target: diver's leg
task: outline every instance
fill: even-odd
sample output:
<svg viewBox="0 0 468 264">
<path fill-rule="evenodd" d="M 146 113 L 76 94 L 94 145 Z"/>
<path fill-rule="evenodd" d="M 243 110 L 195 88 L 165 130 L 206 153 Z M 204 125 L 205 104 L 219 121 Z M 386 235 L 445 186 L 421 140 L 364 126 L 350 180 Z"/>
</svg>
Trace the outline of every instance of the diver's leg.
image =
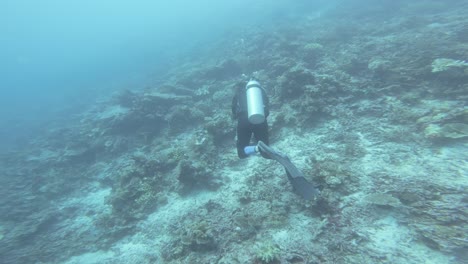
<svg viewBox="0 0 468 264">
<path fill-rule="evenodd" d="M 267 145 L 269 145 L 269 142 L 268 125 L 266 121 L 265 122 L 261 124 L 255 125 L 254 132 L 255 139 L 258 141 L 261 141 Z M 261 151 L 260 152 L 261 156 L 267 159 L 271 159 L 271 157 L 270 157 Z"/>
<path fill-rule="evenodd" d="M 245 155 L 244 148 L 249 145 L 252 133 L 251 130 L 250 125 L 247 120 L 245 120 L 241 118 L 239 118 L 237 128 L 237 143 L 236 141 L 238 157 L 242 159 L 247 157 L 246 153 Z"/>
<path fill-rule="evenodd" d="M 269 145 L 269 141 L 268 124 L 266 120 L 264 123 L 258 124 L 254 126 L 254 135 L 256 140 L 264 142 L 267 145 Z"/>
</svg>

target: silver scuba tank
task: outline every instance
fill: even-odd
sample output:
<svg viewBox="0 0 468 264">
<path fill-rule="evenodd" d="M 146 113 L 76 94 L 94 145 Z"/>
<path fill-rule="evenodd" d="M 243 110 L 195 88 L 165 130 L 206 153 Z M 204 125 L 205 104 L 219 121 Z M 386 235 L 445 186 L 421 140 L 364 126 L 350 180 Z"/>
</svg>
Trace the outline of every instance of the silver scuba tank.
<svg viewBox="0 0 468 264">
<path fill-rule="evenodd" d="M 261 87 L 259 83 L 254 80 L 250 80 L 246 86 L 247 105 L 248 115 L 248 119 L 250 123 L 255 124 L 259 124 L 264 122 L 265 120 L 264 105 Z"/>
</svg>

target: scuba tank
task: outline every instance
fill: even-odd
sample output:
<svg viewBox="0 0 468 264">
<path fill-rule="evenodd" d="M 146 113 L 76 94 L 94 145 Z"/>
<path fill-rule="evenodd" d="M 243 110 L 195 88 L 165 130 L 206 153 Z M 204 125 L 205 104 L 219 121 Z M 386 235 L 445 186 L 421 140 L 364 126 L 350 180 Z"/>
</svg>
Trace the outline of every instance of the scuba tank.
<svg viewBox="0 0 468 264">
<path fill-rule="evenodd" d="M 248 113 L 248 119 L 250 123 L 255 124 L 262 124 L 265 120 L 264 105 L 262 93 L 262 89 L 259 83 L 254 80 L 250 80 L 246 86 L 247 107 Z"/>
</svg>

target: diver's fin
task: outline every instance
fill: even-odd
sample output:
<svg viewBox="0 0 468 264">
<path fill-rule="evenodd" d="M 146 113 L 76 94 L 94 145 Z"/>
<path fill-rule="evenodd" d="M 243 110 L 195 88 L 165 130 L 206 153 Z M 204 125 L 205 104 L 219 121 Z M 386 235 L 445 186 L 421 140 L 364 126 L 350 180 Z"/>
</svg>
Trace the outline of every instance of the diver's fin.
<svg viewBox="0 0 468 264">
<path fill-rule="evenodd" d="M 301 177 L 291 178 L 293 177 L 289 178 L 292 185 L 294 189 L 294 191 L 304 199 L 307 200 L 314 200 L 319 194 L 319 192 L 313 184 L 309 182 L 303 177 Z"/>
<path fill-rule="evenodd" d="M 259 141 L 258 146 L 260 151 L 263 155 L 275 160 L 279 162 L 285 169 L 289 180 L 293 186 L 295 192 L 307 200 L 311 200 L 320 194 L 320 191 L 316 188 L 314 184 L 307 181 L 304 176 L 302 172 L 297 169 L 287 156 L 271 148 L 261 141 Z"/>
</svg>

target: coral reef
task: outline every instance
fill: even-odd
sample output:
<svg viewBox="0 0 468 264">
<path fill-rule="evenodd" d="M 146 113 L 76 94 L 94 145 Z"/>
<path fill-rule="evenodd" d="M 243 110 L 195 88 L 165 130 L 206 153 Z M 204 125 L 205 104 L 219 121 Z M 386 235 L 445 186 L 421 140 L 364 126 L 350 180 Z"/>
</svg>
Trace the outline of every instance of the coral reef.
<svg viewBox="0 0 468 264">
<path fill-rule="evenodd" d="M 468 137 L 468 124 L 458 123 L 448 123 L 440 126 L 433 124 L 428 125 L 425 129 L 424 133 L 427 138 L 448 138 L 455 139 Z"/>
<path fill-rule="evenodd" d="M 434 60 L 432 64 L 432 71 L 433 73 L 437 72 L 441 72 L 449 70 L 452 68 L 463 68 L 468 67 L 468 63 L 464 61 L 458 60 L 448 59 L 444 58 L 441 58 Z"/>
<path fill-rule="evenodd" d="M 274 263 L 274 262 L 278 257 L 280 253 L 280 251 L 277 246 L 270 242 L 264 242 L 256 245 L 254 249 L 256 258 L 257 259 L 263 263 Z"/>
<path fill-rule="evenodd" d="M 182 245 L 187 246 L 190 250 L 199 251 L 203 251 L 215 249 L 216 245 L 213 235 L 213 232 L 209 225 L 206 221 L 200 220 L 202 221 L 195 221 L 188 226 L 183 230 L 181 231 L 180 238 Z"/>
<path fill-rule="evenodd" d="M 0 156 L 0 255 L 3 263 L 86 263 L 90 254 L 100 263 L 422 263 L 463 263 L 468 245 L 467 187 L 468 88 L 466 32 L 467 8 L 465 1 L 442 2 L 425 0 L 417 3 L 402 1 L 370 3 L 360 6 L 349 1 L 317 11 L 307 9 L 278 16 L 262 29 L 254 27 L 231 33 L 208 44 L 204 48 L 174 59 L 174 68 L 143 89 L 123 90 L 96 104 L 65 124 L 52 124 L 25 148 Z M 270 97 L 270 143 L 289 157 L 322 192 L 316 201 L 303 201 L 294 193 L 283 168 L 272 161 L 255 157 L 238 160 L 235 149 L 235 124 L 229 116 L 233 90 L 251 77 L 259 78 Z"/>
<path fill-rule="evenodd" d="M 209 169 L 205 167 L 200 164 L 194 164 L 186 160 L 180 161 L 176 170 L 177 178 L 180 184 L 180 193 L 185 194 L 191 191 L 198 189 L 203 189 L 216 190 L 221 186 L 222 182 L 220 177 L 216 177 L 214 173 Z"/>
<path fill-rule="evenodd" d="M 375 194 L 371 194 L 365 197 L 365 200 L 369 203 L 374 205 L 383 206 L 387 206 L 396 207 L 401 206 L 401 205 L 400 201 L 396 198 L 388 194 L 381 193 L 377 193 Z"/>
</svg>

